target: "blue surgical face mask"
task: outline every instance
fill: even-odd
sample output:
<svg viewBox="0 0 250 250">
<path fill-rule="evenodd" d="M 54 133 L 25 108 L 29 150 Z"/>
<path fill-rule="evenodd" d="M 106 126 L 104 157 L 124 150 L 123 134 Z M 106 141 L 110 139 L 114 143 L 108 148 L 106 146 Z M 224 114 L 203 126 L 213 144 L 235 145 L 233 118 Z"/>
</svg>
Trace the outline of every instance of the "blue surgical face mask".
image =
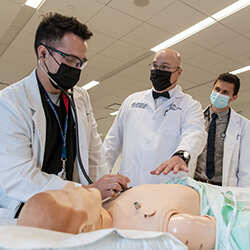
<svg viewBox="0 0 250 250">
<path fill-rule="evenodd" d="M 217 92 L 213 91 L 212 92 L 210 96 L 210 100 L 213 106 L 218 109 L 222 109 L 228 106 L 229 98 L 231 97 L 224 95 L 223 95 Z"/>
</svg>

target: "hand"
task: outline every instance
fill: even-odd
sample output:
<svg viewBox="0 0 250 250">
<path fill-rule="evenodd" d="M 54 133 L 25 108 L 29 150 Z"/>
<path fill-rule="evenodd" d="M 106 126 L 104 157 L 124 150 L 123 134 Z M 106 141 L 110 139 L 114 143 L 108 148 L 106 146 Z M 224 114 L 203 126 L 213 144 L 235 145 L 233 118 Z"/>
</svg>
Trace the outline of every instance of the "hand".
<svg viewBox="0 0 250 250">
<path fill-rule="evenodd" d="M 121 191 L 122 191 L 123 188 L 127 188 L 127 183 L 131 182 L 129 181 L 131 180 L 127 177 L 123 175 L 115 174 L 109 174 L 105 175 L 92 184 L 85 187 L 87 187 L 87 188 L 91 187 L 99 189 L 99 190 L 101 193 L 102 199 L 104 199 L 108 197 L 112 197 L 117 193 Z"/>
<path fill-rule="evenodd" d="M 165 176 L 166 175 L 170 172 L 173 171 L 174 174 L 176 174 L 180 171 L 190 172 L 189 171 L 189 170 L 186 163 L 183 159 L 178 156 L 173 156 L 168 160 L 164 162 L 158 167 L 154 170 L 149 172 L 151 173 L 149 174 L 156 175 L 160 175 L 162 172 Z"/>
</svg>

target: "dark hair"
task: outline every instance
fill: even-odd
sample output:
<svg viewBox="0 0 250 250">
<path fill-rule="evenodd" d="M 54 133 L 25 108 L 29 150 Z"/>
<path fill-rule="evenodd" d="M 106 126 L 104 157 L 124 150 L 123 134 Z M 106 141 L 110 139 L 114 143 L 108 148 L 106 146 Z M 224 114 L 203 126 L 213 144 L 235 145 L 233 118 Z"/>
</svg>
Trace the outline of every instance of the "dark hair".
<svg viewBox="0 0 250 250">
<path fill-rule="evenodd" d="M 37 56 L 37 49 L 40 45 L 39 41 L 40 42 L 44 42 L 45 43 L 53 46 L 54 44 L 62 39 L 66 33 L 73 33 L 83 39 L 84 41 L 90 39 L 90 38 L 93 34 L 92 33 L 85 24 L 80 23 L 75 17 L 71 17 L 59 14 L 60 13 L 54 13 L 50 12 L 50 13 L 43 15 L 42 21 L 40 23 L 37 29 L 35 39 L 35 43 L 34 45 L 36 54 Z"/>
<path fill-rule="evenodd" d="M 218 80 L 219 80 L 230 83 L 234 84 L 234 94 L 232 95 L 237 95 L 239 91 L 240 87 L 240 79 L 235 75 L 228 73 L 223 73 L 218 76 L 218 77 L 215 81 L 213 85 L 214 86 Z"/>
</svg>

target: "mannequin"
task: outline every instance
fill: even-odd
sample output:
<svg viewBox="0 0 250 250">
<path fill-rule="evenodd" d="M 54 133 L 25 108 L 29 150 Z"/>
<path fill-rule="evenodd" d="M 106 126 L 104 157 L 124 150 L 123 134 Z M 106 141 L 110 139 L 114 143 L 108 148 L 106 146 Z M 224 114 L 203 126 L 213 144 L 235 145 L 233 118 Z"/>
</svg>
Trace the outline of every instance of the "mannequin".
<svg viewBox="0 0 250 250">
<path fill-rule="evenodd" d="M 109 213 L 103 208 L 102 209 L 101 195 L 98 189 L 92 188 L 87 189 L 82 187 L 76 187 L 71 181 L 61 190 L 50 190 L 39 193 L 30 198 L 23 207 L 18 217 L 17 225 L 30 226 L 48 229 L 68 233 L 79 234 L 77 233 L 88 232 L 100 229 L 108 228 L 112 228 L 112 219 Z"/>
<path fill-rule="evenodd" d="M 56 190 L 46 191 L 32 197 L 24 206 L 18 218 L 17 225 L 34 226 L 64 232 L 75 233 L 87 232 L 100 229 L 115 227 L 121 229 L 128 229 L 169 232 L 184 243 L 191 249 L 210 249 L 215 247 L 216 229 L 215 219 L 210 216 L 200 216 L 200 201 L 199 194 L 193 189 L 184 185 L 174 184 L 147 184 L 134 187 L 103 203 L 103 208 L 99 191 L 93 188 L 85 189 L 81 187 L 76 188 L 73 183 L 69 183 L 61 190 Z"/>
</svg>

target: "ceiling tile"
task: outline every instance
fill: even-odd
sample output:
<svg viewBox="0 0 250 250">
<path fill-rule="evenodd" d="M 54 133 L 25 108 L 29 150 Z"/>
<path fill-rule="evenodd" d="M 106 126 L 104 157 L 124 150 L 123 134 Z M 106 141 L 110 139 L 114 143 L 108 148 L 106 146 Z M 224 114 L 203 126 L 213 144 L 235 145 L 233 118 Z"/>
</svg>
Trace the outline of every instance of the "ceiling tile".
<svg viewBox="0 0 250 250">
<path fill-rule="evenodd" d="M 112 86 L 102 83 L 98 84 L 100 85 L 95 86 L 95 87 L 88 90 L 88 92 L 92 100 L 95 100 L 106 96 L 111 94 L 117 90 L 121 89 L 120 88 L 120 86 L 116 85 L 118 86 Z"/>
<path fill-rule="evenodd" d="M 218 23 L 215 23 L 215 24 L 209 27 L 202 31 L 195 34 L 187 39 L 187 40 L 192 42 L 205 48 L 209 49 L 229 41 L 238 36 L 238 33 L 237 33 L 226 27 Z"/>
<path fill-rule="evenodd" d="M 22 9 L 22 5 L 18 4 L 19 3 L 12 2 L 8 0 L 1 0 L 1 11 L 0 20 L 0 24 L 3 24 L 9 26 L 18 14 L 21 9 Z"/>
<path fill-rule="evenodd" d="M 180 82 L 182 78 L 183 79 L 190 82 L 193 82 L 193 86 L 199 85 L 211 81 L 215 78 L 215 75 L 213 73 L 209 72 L 204 69 L 201 69 L 191 65 L 185 63 L 184 62 L 182 66 L 183 70 L 183 71 L 179 80 Z"/>
<path fill-rule="evenodd" d="M 152 52 L 148 55 L 150 56 L 144 57 L 146 58 L 136 63 L 135 65 L 140 67 L 147 68 L 145 69 L 150 70 L 150 68 L 149 64 L 152 62 L 155 55 L 155 54 L 156 53 Z"/>
<path fill-rule="evenodd" d="M 233 39 L 232 40 L 220 45 L 213 48 L 212 49 L 214 52 L 224 56 L 228 58 L 233 58 L 249 51 L 249 47 L 250 43 L 249 39 L 246 38 L 242 36 L 239 36 Z"/>
<path fill-rule="evenodd" d="M 23 31 L 22 30 L 12 43 L 11 46 L 12 47 L 16 49 L 30 51 L 28 52 L 32 51 L 35 55 L 34 44 L 34 35 L 30 33 Z"/>
<path fill-rule="evenodd" d="M 12 75 L 18 78 L 19 79 L 25 75 L 26 75 L 33 70 L 33 67 L 28 67 L 24 65 L 21 61 L 17 61 L 15 64 L 1 60 L 0 61 L 0 72 L 1 76 L 4 74 L 8 75 Z M 3 82 L 2 78 L 1 78 L 1 82 Z M 12 69 L 14 68 L 15 70 Z"/>
<path fill-rule="evenodd" d="M 148 5 L 144 7 L 139 7 L 134 4 L 134 0 L 125 0 L 127 1 L 121 0 L 117 0 L 115 1 L 110 1 L 109 6 L 114 8 L 120 11 L 144 21 L 148 19 L 156 14 L 166 7 L 173 3 L 176 0 L 165 0 L 149 1 Z"/>
<path fill-rule="evenodd" d="M 134 92 L 142 91 L 147 89 L 151 89 L 152 87 L 152 82 L 151 82 L 149 77 L 145 78 L 144 80 L 140 81 L 136 81 L 130 84 L 125 87 L 126 89 L 131 90 Z"/>
<path fill-rule="evenodd" d="M 117 75 L 113 75 L 115 76 L 112 76 L 102 82 L 104 83 L 111 86 L 119 86 L 119 88 L 123 88 L 129 85 L 133 82 L 134 82 L 134 79 L 129 78 L 124 76 Z"/>
<path fill-rule="evenodd" d="M 238 62 L 242 64 L 242 66 L 245 66 L 250 65 L 250 48 L 249 46 L 249 51 L 247 52 L 245 52 L 239 55 L 232 58 L 233 60 Z"/>
<path fill-rule="evenodd" d="M 106 5 L 106 3 L 107 5 L 109 1 L 110 3 L 110 0 L 94 0 L 96 1 Z"/>
<path fill-rule="evenodd" d="M 118 73 L 118 75 L 127 77 L 131 79 L 137 80 L 141 80 L 142 79 L 147 75 L 149 75 L 149 69 L 144 68 L 134 65 Z"/>
<path fill-rule="evenodd" d="M 193 57 L 186 60 L 185 62 L 191 65 L 195 66 L 199 68 L 206 68 L 218 63 L 222 62 L 225 60 L 227 60 L 228 59 L 215 53 L 211 51 L 207 50 Z"/>
<path fill-rule="evenodd" d="M 97 54 L 98 53 L 112 44 L 116 41 L 116 39 L 101 33 L 94 31 L 92 31 L 93 35 L 93 37 L 87 41 L 88 47 L 88 51 L 92 51 Z"/>
<path fill-rule="evenodd" d="M 175 45 L 170 48 L 173 49 L 180 53 L 182 61 L 192 57 L 201 53 L 205 51 L 205 48 L 202 47 L 198 45 L 194 44 L 189 41 L 186 40 L 182 42 Z"/>
<path fill-rule="evenodd" d="M 206 16 L 197 11 L 190 7 L 178 1 L 175 1 L 174 3 L 169 6 L 153 17 L 146 21 L 149 23 L 170 33 L 175 35 L 176 34 L 184 30 L 200 21 L 201 21 L 206 18 Z M 182 17 L 181 18 L 177 18 L 177 14 L 175 13 L 178 13 L 178 17 Z"/>
<path fill-rule="evenodd" d="M 149 24 L 145 23 L 144 23 L 138 27 L 130 32 L 122 38 L 122 40 L 135 45 L 142 48 L 148 49 L 148 50 L 165 40 L 171 37 L 172 35 L 165 31 Z"/>
<path fill-rule="evenodd" d="M 35 53 L 34 54 L 33 49 L 32 47 L 32 51 L 29 51 L 17 49 L 11 46 L 4 52 L 5 53 L 1 56 L 1 60 L 11 63 L 15 63 L 14 64 L 18 63 L 23 64 L 28 67 L 34 68 L 37 64 L 37 61 Z"/>
<path fill-rule="evenodd" d="M 100 54 L 117 59 L 124 62 L 130 61 L 147 51 L 148 50 L 143 49 L 120 40 L 116 42 L 107 48 L 103 50 Z"/>
<path fill-rule="evenodd" d="M 243 35 L 249 39 L 250 39 L 250 32 L 248 32 Z"/>
<path fill-rule="evenodd" d="M 208 16 L 210 16 L 234 3 L 236 1 L 234 0 L 211 0 L 207 1 L 195 0 L 182 0 L 180 1 L 187 4 L 191 7 L 195 9 L 200 11 Z"/>
<path fill-rule="evenodd" d="M 79 81 L 78 86 L 82 86 L 93 80 L 98 80 L 102 75 L 103 77 L 104 72 L 96 69 L 97 68 L 92 68 L 87 66 L 82 70 L 80 82 Z"/>
<path fill-rule="evenodd" d="M 128 15 L 122 13 L 109 7 L 105 7 L 105 8 L 101 10 L 98 14 L 98 15 L 93 16 L 87 23 L 89 27 L 89 28 L 113 37 L 116 38 L 120 38 L 141 24 L 142 22 Z"/>
<path fill-rule="evenodd" d="M 65 0 L 56 0 L 50 1 L 46 0 L 39 10 L 43 12 L 57 12 L 62 13 L 69 16 L 77 16 L 79 21 L 85 23 L 94 16 L 102 9 L 104 5 L 96 1 L 82 0 L 69 0 L 71 1 Z"/>
<path fill-rule="evenodd" d="M 242 67 L 242 64 L 239 63 L 229 59 L 230 60 L 226 60 L 222 62 L 218 63 L 206 68 L 207 70 L 216 74 L 217 75 L 218 75 L 225 72 L 229 72 L 237 69 Z"/>
<path fill-rule="evenodd" d="M 40 10 L 40 9 L 35 12 L 35 13 L 31 18 L 28 23 L 27 23 L 23 29 L 23 31 L 29 32 L 29 33 L 33 34 L 33 35 L 35 39 L 35 33 L 37 28 L 39 24 L 42 19 L 42 15 L 45 13 Z"/>
<path fill-rule="evenodd" d="M 28 0 L 9 0 L 9 1 L 20 4 L 21 5 L 22 5 Z"/>
<path fill-rule="evenodd" d="M 245 24 L 249 24 L 250 22 L 250 4 L 249 6 L 235 13 L 224 19 L 220 21 L 223 25 L 225 25 L 231 29 L 238 33 L 243 34 L 250 31 L 250 26 Z"/>
<path fill-rule="evenodd" d="M 210 95 L 212 90 L 212 85 L 210 86 L 204 85 L 200 85 L 202 86 L 197 86 L 197 87 L 192 89 L 192 95 L 194 94 L 198 96 L 198 95 L 201 96 L 208 98 L 209 98 Z M 184 92 L 189 93 L 190 93 L 190 90 L 188 90 Z"/>
<path fill-rule="evenodd" d="M 120 60 L 112 58 L 111 57 L 100 54 L 97 54 L 97 55 L 91 58 L 88 63 L 88 67 L 93 68 L 99 69 L 100 71 L 105 72 L 109 72 L 113 70 L 115 68 L 120 66 L 124 64 L 124 62 Z"/>
<path fill-rule="evenodd" d="M 194 82 L 188 81 L 184 79 L 183 79 L 182 75 L 181 77 L 178 81 L 178 85 L 180 85 L 181 86 L 183 91 L 187 91 L 185 90 L 191 88 L 194 86 Z"/>
</svg>

